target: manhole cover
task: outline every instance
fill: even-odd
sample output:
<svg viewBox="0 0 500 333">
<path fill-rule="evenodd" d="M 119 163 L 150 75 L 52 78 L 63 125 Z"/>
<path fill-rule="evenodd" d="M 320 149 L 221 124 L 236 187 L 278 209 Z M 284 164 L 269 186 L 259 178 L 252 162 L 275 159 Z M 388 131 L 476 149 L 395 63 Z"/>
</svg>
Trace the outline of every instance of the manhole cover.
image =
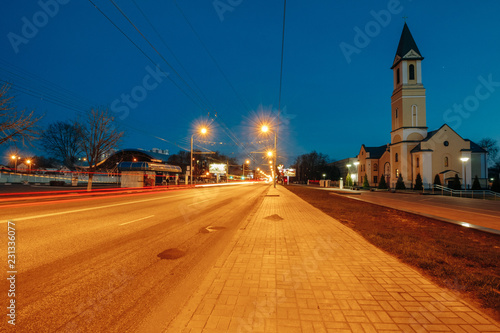
<svg viewBox="0 0 500 333">
<path fill-rule="evenodd" d="M 263 219 L 266 219 L 268 220 L 279 221 L 284 219 L 280 216 L 276 214 L 275 214 L 268 216 Z"/>
<path fill-rule="evenodd" d="M 204 228 L 202 228 L 198 231 L 201 233 L 208 233 L 213 232 L 218 230 L 222 230 L 226 228 L 225 227 L 215 226 L 208 226 Z"/>
<path fill-rule="evenodd" d="M 172 248 L 164 251 L 157 255 L 160 259 L 167 259 L 171 260 L 173 259 L 177 259 L 184 256 L 186 252 L 180 250 L 176 248 Z"/>
</svg>

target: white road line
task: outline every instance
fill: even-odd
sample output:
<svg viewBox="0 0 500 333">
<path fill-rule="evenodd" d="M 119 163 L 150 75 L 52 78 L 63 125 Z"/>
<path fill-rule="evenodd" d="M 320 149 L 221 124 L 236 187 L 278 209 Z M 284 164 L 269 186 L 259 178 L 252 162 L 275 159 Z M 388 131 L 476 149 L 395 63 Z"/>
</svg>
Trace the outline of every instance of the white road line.
<svg viewBox="0 0 500 333">
<path fill-rule="evenodd" d="M 197 203 L 189 204 L 188 206 L 196 205 L 197 204 L 211 200 L 213 199 L 206 199 L 206 200 L 195 202 Z"/>
<path fill-rule="evenodd" d="M 11 218 L 7 220 L 0 221 L 0 223 L 7 223 L 8 220 L 13 221 L 20 221 L 34 219 L 61 215 L 74 213 L 93 210 L 112 207 L 127 205 L 131 204 L 144 202 L 151 201 L 168 199 L 169 198 L 182 196 L 184 194 L 179 194 L 179 195 L 149 199 L 125 202 L 121 203 L 113 204 L 102 206 L 85 208 L 68 211 L 38 215 L 19 218 Z"/>
<path fill-rule="evenodd" d="M 120 224 L 119 224 L 120 226 L 125 225 L 136 222 L 150 218 L 155 216 L 156 215 L 153 215 L 145 217 L 142 218 L 127 222 Z"/>
</svg>

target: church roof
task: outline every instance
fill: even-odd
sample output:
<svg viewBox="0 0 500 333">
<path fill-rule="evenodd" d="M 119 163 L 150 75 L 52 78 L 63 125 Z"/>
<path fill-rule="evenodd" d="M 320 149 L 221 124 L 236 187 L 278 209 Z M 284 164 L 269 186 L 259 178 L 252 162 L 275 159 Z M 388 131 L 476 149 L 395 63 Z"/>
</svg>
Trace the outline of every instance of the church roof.
<svg viewBox="0 0 500 333">
<path fill-rule="evenodd" d="M 415 59 L 422 60 L 424 59 L 421 54 L 411 33 L 406 23 L 405 23 L 400 39 L 396 53 L 393 65 L 391 69 L 395 67 L 401 61 L 404 59 Z"/>
<path fill-rule="evenodd" d="M 470 143 L 470 151 L 473 152 L 477 152 L 484 153 L 488 151 L 486 150 L 474 142 L 466 139 L 466 141 L 469 141 Z"/>
<path fill-rule="evenodd" d="M 370 155 L 369 159 L 378 159 L 384 154 L 387 149 L 387 145 L 382 145 L 384 146 L 374 147 L 366 147 L 365 145 L 365 151 L 370 154 L 369 157 Z"/>
<path fill-rule="evenodd" d="M 470 149 L 462 149 L 462 151 L 468 151 L 478 153 L 483 153 L 487 152 L 486 150 L 474 142 L 468 139 L 464 139 L 462 140 L 470 142 Z M 420 142 L 425 142 L 429 140 L 444 127 L 446 126 L 461 138 L 461 136 L 457 133 L 450 127 L 446 124 L 443 124 L 439 129 L 432 131 L 428 132 L 426 138 L 425 138 Z M 421 147 L 421 143 L 417 143 L 419 144 L 413 148 L 410 152 L 413 153 L 423 151 L 433 151 L 430 149 L 422 149 Z"/>
</svg>

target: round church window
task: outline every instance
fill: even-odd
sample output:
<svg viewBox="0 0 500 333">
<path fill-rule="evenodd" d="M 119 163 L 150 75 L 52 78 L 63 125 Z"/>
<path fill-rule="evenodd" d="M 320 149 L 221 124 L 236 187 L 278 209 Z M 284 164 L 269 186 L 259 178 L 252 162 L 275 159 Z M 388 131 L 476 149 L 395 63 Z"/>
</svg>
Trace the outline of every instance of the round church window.
<svg viewBox="0 0 500 333">
<path fill-rule="evenodd" d="M 447 141 L 445 141 L 443 142 L 444 146 L 448 146 L 449 144 L 449 142 Z"/>
</svg>

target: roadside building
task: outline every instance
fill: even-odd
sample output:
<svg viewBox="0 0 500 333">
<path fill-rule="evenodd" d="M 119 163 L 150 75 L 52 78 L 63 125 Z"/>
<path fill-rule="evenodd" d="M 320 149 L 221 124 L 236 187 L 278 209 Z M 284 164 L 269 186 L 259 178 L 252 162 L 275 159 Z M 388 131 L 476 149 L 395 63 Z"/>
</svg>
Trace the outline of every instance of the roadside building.
<svg viewBox="0 0 500 333">
<path fill-rule="evenodd" d="M 431 187 L 437 174 L 442 184 L 448 184 L 458 174 L 462 184 L 470 188 L 473 179 L 477 176 L 482 186 L 486 186 L 487 180 L 487 152 L 475 143 L 462 137 L 449 126 L 445 124 L 436 130 L 428 132 L 428 128 L 426 124 L 426 93 L 422 79 L 422 62 L 424 58 L 421 54 L 406 23 L 405 23 L 393 63 L 393 91 L 391 99 L 391 116 L 392 120 L 391 143 L 382 146 L 368 147 L 363 144 L 358 155 L 359 164 L 358 169 L 360 181 L 366 175 L 371 186 L 376 186 L 383 175 L 389 187 L 394 187 L 400 175 L 408 189 L 415 183 L 416 176 L 420 174 L 425 187 Z"/>
</svg>

